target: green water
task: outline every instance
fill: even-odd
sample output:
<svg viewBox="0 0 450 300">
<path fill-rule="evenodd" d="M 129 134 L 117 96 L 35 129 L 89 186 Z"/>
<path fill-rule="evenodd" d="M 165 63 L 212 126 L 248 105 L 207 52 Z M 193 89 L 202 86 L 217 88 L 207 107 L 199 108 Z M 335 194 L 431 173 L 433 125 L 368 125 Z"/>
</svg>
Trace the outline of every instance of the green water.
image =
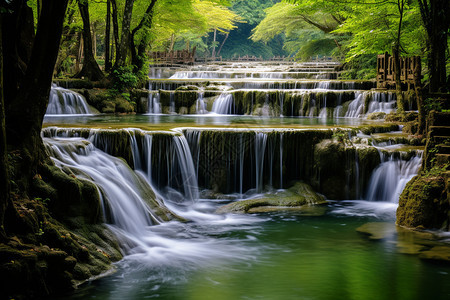
<svg viewBox="0 0 450 300">
<path fill-rule="evenodd" d="M 377 204 L 364 202 L 337 203 L 311 211 L 290 211 L 250 216 L 232 215 L 199 220 L 186 224 L 172 223 L 150 229 L 156 232 L 155 239 L 164 236 L 182 244 L 169 244 L 173 249 L 157 253 L 132 255 L 117 264 L 117 272 L 111 275 L 84 285 L 68 299 L 263 299 L 439 299 L 450 299 L 450 266 L 420 260 L 417 256 L 400 253 L 406 239 L 396 234 L 374 242 L 355 230 L 368 222 L 389 222 L 394 230 L 395 205 L 383 203 Z M 194 255 L 196 242 L 203 252 L 213 255 Z M 203 209 L 205 214 L 213 208 Z"/>
<path fill-rule="evenodd" d="M 287 127 L 292 128 L 307 127 L 346 126 L 356 126 L 366 124 L 380 124 L 380 122 L 368 121 L 363 119 L 351 118 L 324 119 L 318 118 L 296 117 L 277 117 L 279 118 L 267 117 L 220 115 L 209 114 L 207 115 L 103 115 L 81 116 L 72 115 L 68 116 L 47 116 L 44 120 L 44 126 L 58 126 L 119 128 L 128 127 L 136 127 L 149 130 L 168 130 L 177 127 L 222 127 L 245 128 L 249 127 L 268 128 L 283 128 Z"/>
</svg>

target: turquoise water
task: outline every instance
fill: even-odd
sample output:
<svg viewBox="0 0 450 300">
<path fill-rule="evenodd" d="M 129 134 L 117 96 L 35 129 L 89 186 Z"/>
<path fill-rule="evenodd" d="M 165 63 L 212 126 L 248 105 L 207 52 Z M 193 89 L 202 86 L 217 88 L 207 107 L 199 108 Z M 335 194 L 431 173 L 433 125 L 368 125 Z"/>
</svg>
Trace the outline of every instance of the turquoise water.
<svg viewBox="0 0 450 300">
<path fill-rule="evenodd" d="M 205 201 L 184 213 L 203 216 L 187 224 L 171 223 L 153 227 L 155 243 L 162 246 L 153 253 L 130 255 L 116 265 L 117 271 L 111 275 L 84 285 L 67 299 L 315 299 L 450 299 L 450 266 L 421 260 L 416 256 L 399 253 L 415 238 L 407 234 L 395 233 L 381 240 L 373 241 L 355 230 L 368 222 L 388 222 L 394 231 L 395 205 L 388 203 L 373 203 L 362 201 L 336 203 L 303 211 L 289 211 L 248 216 L 235 215 L 217 216 L 210 213 L 220 204 L 209 201 Z M 162 237 L 174 242 L 162 245 L 155 241 Z"/>
</svg>

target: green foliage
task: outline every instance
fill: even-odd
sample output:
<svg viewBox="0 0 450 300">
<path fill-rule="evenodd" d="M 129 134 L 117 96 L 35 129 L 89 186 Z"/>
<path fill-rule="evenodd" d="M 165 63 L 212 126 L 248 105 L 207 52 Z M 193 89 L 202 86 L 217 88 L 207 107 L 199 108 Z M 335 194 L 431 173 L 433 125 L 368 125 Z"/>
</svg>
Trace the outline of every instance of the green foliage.
<svg viewBox="0 0 450 300">
<path fill-rule="evenodd" d="M 139 80 L 138 81 L 138 77 L 133 71 L 133 66 L 127 66 L 125 67 L 120 67 L 117 69 L 113 71 L 112 76 L 114 85 L 114 89 L 118 90 L 119 91 L 125 91 L 134 88 L 137 84 Z"/>
<path fill-rule="evenodd" d="M 433 110 L 438 111 L 442 111 L 442 104 L 440 100 L 438 99 L 432 98 L 428 98 L 424 101 L 425 106 L 425 110 L 428 112 Z"/>
<path fill-rule="evenodd" d="M 305 46 L 303 46 L 297 54 L 296 57 L 299 58 L 304 61 L 309 61 L 310 57 L 318 55 L 321 56 L 330 56 L 334 53 L 333 52 L 336 47 L 336 45 L 333 39 L 325 38 L 323 39 L 313 40 L 308 42 Z"/>
<path fill-rule="evenodd" d="M 271 7 L 275 3 L 279 1 L 267 0 L 234 0 L 233 3 L 232 10 L 242 17 L 243 21 L 251 25 L 255 25 L 259 23 L 265 16 L 264 10 L 269 7 Z"/>
<path fill-rule="evenodd" d="M 374 79 L 376 76 L 376 56 L 369 54 L 360 55 L 355 57 L 344 64 L 344 70 L 341 74 L 341 79 L 366 79 L 364 80 Z"/>
</svg>

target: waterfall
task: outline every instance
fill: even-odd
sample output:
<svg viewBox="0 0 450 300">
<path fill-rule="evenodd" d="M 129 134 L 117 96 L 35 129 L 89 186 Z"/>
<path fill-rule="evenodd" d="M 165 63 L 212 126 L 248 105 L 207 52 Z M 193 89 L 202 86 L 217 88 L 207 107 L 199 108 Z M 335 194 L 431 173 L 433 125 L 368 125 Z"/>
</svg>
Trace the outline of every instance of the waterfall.
<svg viewBox="0 0 450 300">
<path fill-rule="evenodd" d="M 151 114 L 159 114 L 161 113 L 160 94 L 159 92 L 156 92 L 156 94 L 150 93 L 148 95 L 148 113 Z M 149 91 L 152 91 L 152 82 L 150 82 L 149 85 Z"/>
<path fill-rule="evenodd" d="M 159 193 L 165 195 L 166 200 L 174 202 L 195 201 L 199 198 L 198 189 L 197 177 L 192 155 L 186 138 L 182 135 L 164 136 L 156 139 L 150 134 L 137 129 L 130 132 L 130 141 L 135 169 L 142 172 L 149 183 L 157 189 Z"/>
<path fill-rule="evenodd" d="M 372 92 L 373 99 L 370 101 L 368 111 L 367 113 L 380 112 L 390 113 L 390 112 L 395 110 L 396 102 L 396 98 L 394 93 L 387 93 L 389 94 L 384 93 L 374 92 L 373 94 Z"/>
<path fill-rule="evenodd" d="M 169 111 L 171 114 L 175 114 L 176 113 L 175 109 L 176 111 L 175 104 L 175 93 L 176 92 L 172 91 L 170 93 L 170 106 Z"/>
<path fill-rule="evenodd" d="M 139 239 L 134 237 L 141 236 L 146 227 L 159 223 L 159 218 L 153 214 L 151 209 L 144 199 L 154 194 L 150 185 L 137 174 L 131 170 L 127 164 L 120 159 L 107 154 L 93 146 L 93 144 L 86 140 L 81 138 L 45 138 L 44 140 L 47 149 L 56 165 L 61 168 L 67 168 L 74 172 L 78 177 L 93 181 L 99 188 L 102 200 L 103 209 L 110 218 L 107 222 L 113 224 L 117 232 L 121 232 L 133 240 L 133 247 L 140 243 Z"/>
<path fill-rule="evenodd" d="M 383 154 L 383 161 L 373 172 L 369 183 L 369 187 L 367 193 L 366 200 L 371 201 L 383 201 L 395 203 L 398 203 L 399 197 L 409 179 L 410 180 L 416 175 L 421 164 L 422 156 L 421 153 L 408 160 L 408 161 L 397 158 L 395 158 L 393 154 L 387 156 Z"/>
<path fill-rule="evenodd" d="M 285 94 L 284 93 L 280 91 L 278 94 L 279 94 L 280 104 L 280 117 L 283 117 L 284 101 Z"/>
<path fill-rule="evenodd" d="M 158 93 L 154 94 L 150 93 L 148 99 L 148 113 L 151 114 L 161 114 L 161 113 L 160 94 Z"/>
<path fill-rule="evenodd" d="M 92 114 L 92 113 L 84 97 L 81 95 L 73 91 L 52 85 L 50 93 L 48 106 L 46 111 L 46 115 L 76 114 Z"/>
<path fill-rule="evenodd" d="M 199 114 L 204 114 L 208 113 L 207 109 L 206 108 L 206 103 L 204 101 L 204 92 L 200 92 L 199 95 L 198 99 L 196 101 L 196 113 Z"/>
<path fill-rule="evenodd" d="M 264 184 L 263 180 L 264 166 L 264 160 L 265 152 L 267 141 L 267 134 L 263 133 L 256 133 L 255 138 L 255 165 L 256 189 L 257 193 L 262 192 Z"/>
<path fill-rule="evenodd" d="M 345 117 L 352 118 L 357 118 L 361 116 L 364 112 L 364 94 L 359 92 L 358 91 L 355 95 L 355 99 L 350 103 L 347 111 L 345 115 Z"/>
<path fill-rule="evenodd" d="M 234 106 L 233 95 L 228 93 L 222 93 L 214 102 L 213 104 L 212 111 L 213 112 L 217 114 L 233 114 L 235 111 Z"/>
</svg>

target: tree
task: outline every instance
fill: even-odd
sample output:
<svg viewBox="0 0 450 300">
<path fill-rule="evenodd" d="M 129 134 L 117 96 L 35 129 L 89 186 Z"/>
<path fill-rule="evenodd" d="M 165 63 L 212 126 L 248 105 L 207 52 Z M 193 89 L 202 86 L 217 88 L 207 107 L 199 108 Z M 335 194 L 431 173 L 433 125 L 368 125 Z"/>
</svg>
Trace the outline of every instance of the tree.
<svg viewBox="0 0 450 300">
<path fill-rule="evenodd" d="M 450 90 L 450 86 L 447 86 L 446 65 L 446 51 L 448 48 L 448 36 L 450 24 L 450 1 L 446 0 L 418 0 L 423 25 L 426 31 L 427 60 L 429 76 L 429 92 L 436 92 L 440 90 Z"/>
<path fill-rule="evenodd" d="M 93 53 L 93 48 L 89 12 L 88 0 L 78 0 L 78 5 L 82 19 L 83 23 L 83 30 L 82 32 L 84 44 L 84 58 L 82 70 L 73 77 L 79 78 L 85 77 L 92 81 L 99 81 L 104 79 L 104 74 L 100 69 L 96 60 Z"/>
<path fill-rule="evenodd" d="M 3 79 L 3 49 L 2 32 L 0 29 L 0 191 L 0 240 L 3 240 L 6 236 L 4 228 L 4 220 L 5 212 L 9 204 L 10 200 L 9 194 L 10 194 L 8 167 L 7 149 L 6 142 L 5 119 L 4 95 L 3 90 L 4 90 Z M 0 11 L 0 24 L 2 24 L 3 15 L 3 11 Z"/>
<path fill-rule="evenodd" d="M 63 22 L 68 0 L 42 0 L 41 11 L 35 37 L 33 40 L 34 30 L 31 34 L 25 24 L 33 24 L 33 16 L 29 9 L 24 1 L 17 0 L 10 3 L 10 13 L 3 13 L 1 20 L 3 56 L 3 74 L 15 74 L 15 76 L 3 76 L 3 86 L 5 110 L 5 121 L 7 143 L 11 149 L 20 154 L 21 160 L 16 173 L 21 175 L 17 182 L 21 191 L 26 192 L 39 164 L 47 159 L 41 137 L 42 122 L 48 102 L 53 71 L 57 57 L 62 31 Z M 16 46 L 23 45 L 26 40 L 29 48 L 23 48 L 19 52 Z M 0 206 L 4 208 L 4 203 Z"/>
</svg>

